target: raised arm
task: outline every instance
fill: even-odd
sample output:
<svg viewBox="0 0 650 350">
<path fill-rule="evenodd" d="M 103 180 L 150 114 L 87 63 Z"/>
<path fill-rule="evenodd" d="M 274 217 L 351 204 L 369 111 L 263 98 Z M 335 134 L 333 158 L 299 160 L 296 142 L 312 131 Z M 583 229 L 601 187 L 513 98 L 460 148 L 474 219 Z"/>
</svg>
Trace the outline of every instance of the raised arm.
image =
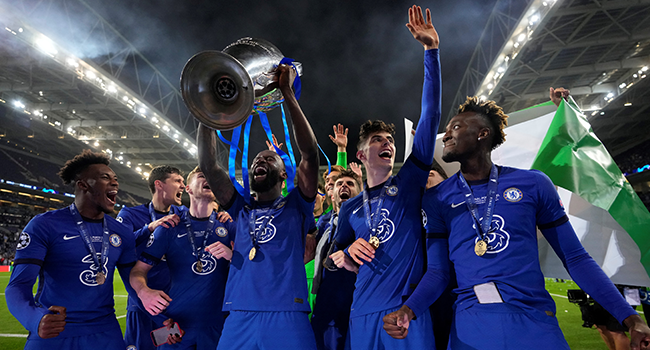
<svg viewBox="0 0 650 350">
<path fill-rule="evenodd" d="M 229 204 L 235 193 L 235 188 L 230 179 L 226 171 L 219 166 L 216 160 L 216 132 L 200 123 L 197 133 L 197 143 L 198 149 L 199 165 L 207 181 L 219 204 L 223 207 Z"/>
<path fill-rule="evenodd" d="M 277 68 L 279 76 L 279 88 L 283 95 L 291 117 L 293 130 L 297 145 L 301 158 L 297 173 L 299 189 L 305 197 L 312 198 L 316 195 L 318 182 L 318 173 L 319 165 L 318 148 L 316 138 L 310 125 L 299 105 L 291 86 L 297 73 L 291 66 L 285 65 L 281 65 Z"/>
<path fill-rule="evenodd" d="M 409 9 L 409 21 L 406 25 L 415 39 L 422 44 L 425 50 L 425 69 L 421 111 L 421 115 L 416 130 L 414 141 L 412 154 L 423 163 L 428 165 L 432 163 L 435 143 L 431 141 L 435 138 L 439 126 L 441 113 L 441 77 L 439 57 L 438 51 L 439 39 L 438 35 L 431 21 L 431 13 L 429 9 L 426 10 L 427 19 L 425 20 L 420 6 L 414 6 Z"/>
</svg>

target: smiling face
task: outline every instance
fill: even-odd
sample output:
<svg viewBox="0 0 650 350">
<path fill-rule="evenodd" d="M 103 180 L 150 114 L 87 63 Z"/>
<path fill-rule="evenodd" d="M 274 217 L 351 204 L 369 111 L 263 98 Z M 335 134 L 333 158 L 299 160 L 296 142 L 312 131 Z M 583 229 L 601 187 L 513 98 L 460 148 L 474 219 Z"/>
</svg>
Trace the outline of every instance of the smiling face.
<svg viewBox="0 0 650 350">
<path fill-rule="evenodd" d="M 77 182 L 77 185 L 84 190 L 84 195 L 90 205 L 95 209 L 104 213 L 109 213 L 113 212 L 119 187 L 117 176 L 109 166 L 102 164 L 92 164 L 83 171 L 80 178 Z"/>
<path fill-rule="evenodd" d="M 463 112 L 453 117 L 447 125 L 445 134 L 443 138 L 443 153 L 442 158 L 445 162 L 462 161 L 481 151 L 481 142 L 488 144 L 487 138 L 490 132 L 485 121 L 482 116 L 474 112 Z M 484 141 L 478 141 L 479 137 Z"/>
<path fill-rule="evenodd" d="M 190 199 L 200 199 L 208 201 L 214 201 L 215 197 L 202 172 L 196 172 L 189 177 L 187 187 L 186 185 L 186 190 L 190 196 Z"/>
<path fill-rule="evenodd" d="M 266 150 L 261 152 L 254 158 L 249 172 L 251 189 L 256 192 L 267 192 L 280 182 L 284 181 L 287 177 L 284 165 L 279 155 L 272 151 Z"/>
<path fill-rule="evenodd" d="M 176 173 L 172 173 L 164 180 L 157 180 L 155 186 L 156 184 L 156 192 L 160 191 L 163 195 L 163 204 L 166 206 L 175 205 L 180 206 L 182 203 L 182 194 L 185 188 L 184 180 L 182 176 Z"/>
<path fill-rule="evenodd" d="M 392 169 L 394 162 L 396 149 L 394 143 L 394 137 L 388 132 L 380 131 L 370 135 L 365 144 L 361 147 L 357 153 L 357 157 L 364 165 L 368 169 L 374 169 L 387 168 Z"/>
<path fill-rule="evenodd" d="M 361 189 L 359 185 L 353 177 L 344 176 L 337 179 L 334 186 L 334 193 L 333 197 L 335 206 L 339 208 L 342 203 L 355 196 L 359 194 Z"/>
</svg>

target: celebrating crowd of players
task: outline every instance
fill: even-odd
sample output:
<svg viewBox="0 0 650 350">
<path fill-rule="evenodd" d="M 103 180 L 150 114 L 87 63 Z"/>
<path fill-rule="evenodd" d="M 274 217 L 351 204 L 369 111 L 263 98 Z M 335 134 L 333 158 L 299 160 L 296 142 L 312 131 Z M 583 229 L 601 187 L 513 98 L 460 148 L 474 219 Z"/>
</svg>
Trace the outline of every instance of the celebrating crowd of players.
<svg viewBox="0 0 650 350">
<path fill-rule="evenodd" d="M 362 124 L 356 156 L 365 168 L 366 180 L 363 184 L 358 167 L 345 168 L 345 160 L 326 175 L 326 202 L 332 208 L 319 217 L 317 234 L 308 236 L 314 225 L 314 203 L 318 193 L 319 162 L 317 140 L 292 91 L 296 70 L 283 64 L 277 68 L 278 84 L 288 108 L 300 157 L 295 188 L 282 195 L 287 173 L 283 159 L 271 149 L 259 152 L 250 165 L 250 183 L 256 197 L 249 201 L 236 190 L 226 171 L 215 161 L 216 136 L 213 130 L 201 125 L 198 131 L 199 166 L 184 179 L 180 170 L 164 165 L 153 170 L 148 181 L 153 199 L 145 205 L 121 210 L 116 221 L 111 217 L 119 185 L 105 155 L 85 151 L 65 164 L 59 175 L 75 187 L 74 205 L 37 216 L 24 228 L 16 251 L 15 267 L 5 294 L 10 312 L 30 331 L 25 349 L 84 349 L 99 346 L 109 349 L 154 349 L 150 333 L 158 329 L 169 330 L 160 342 L 169 349 L 443 349 L 448 342 L 449 349 L 569 349 L 555 318 L 555 305 L 545 288 L 537 256 L 537 228 L 545 236 L 578 284 L 630 330 L 633 348 L 649 348 L 650 329 L 626 302 L 578 241 L 551 181 L 540 172 L 495 165 L 491 160 L 491 151 L 505 141 L 506 117 L 496 103 L 469 97 L 445 128 L 443 161 L 460 163 L 462 169 L 447 180 L 441 168 L 432 168 L 435 139 L 441 116 L 441 77 L 437 34 L 428 11 L 415 6 L 409 9 L 408 29 L 424 49 L 424 79 L 421 115 L 415 132 L 413 149 L 400 171 L 393 176 L 395 154 L 394 127 L 379 120 Z M 113 280 L 116 267 L 129 293 L 126 334 L 123 339 L 113 308 Z M 305 256 L 315 256 L 314 280 L 311 292 L 317 295 L 312 318 L 304 265 Z M 551 89 L 551 97 L 558 105 L 569 92 Z M 180 206 L 183 190 L 189 192 L 190 208 Z M 451 310 L 450 285 L 458 298 Z M 39 282 L 36 297 L 31 292 L 37 277 Z M 344 132 L 339 125 L 332 142 Z"/>
</svg>

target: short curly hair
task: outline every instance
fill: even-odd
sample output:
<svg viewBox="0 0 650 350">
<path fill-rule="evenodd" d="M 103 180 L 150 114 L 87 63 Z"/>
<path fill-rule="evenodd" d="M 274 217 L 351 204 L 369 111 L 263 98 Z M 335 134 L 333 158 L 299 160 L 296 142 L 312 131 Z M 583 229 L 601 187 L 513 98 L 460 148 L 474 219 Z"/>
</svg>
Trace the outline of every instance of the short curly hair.
<svg viewBox="0 0 650 350">
<path fill-rule="evenodd" d="M 394 136 L 395 131 L 395 127 L 393 123 L 387 124 L 380 120 L 376 120 L 372 121 L 368 120 L 363 124 L 361 125 L 359 135 L 359 140 L 357 144 L 357 149 L 360 149 L 365 142 L 366 142 L 370 135 L 379 132 L 387 132 Z"/>
<path fill-rule="evenodd" d="M 492 135 L 493 135 L 491 149 L 494 150 L 505 141 L 504 127 L 508 125 L 507 121 L 508 117 L 503 111 L 501 107 L 497 105 L 495 101 L 489 100 L 483 101 L 478 97 L 475 96 L 471 97 L 467 97 L 466 101 L 460 106 L 459 105 L 458 114 L 466 112 L 474 112 L 483 116 L 488 120 Z"/>
<path fill-rule="evenodd" d="M 57 175 L 62 179 L 65 184 L 72 184 L 78 180 L 82 172 L 92 165 L 97 164 L 103 164 L 108 166 L 110 164 L 110 160 L 109 156 L 103 153 L 99 153 L 86 149 L 72 159 L 67 161 L 63 167 L 62 167 Z"/>
</svg>

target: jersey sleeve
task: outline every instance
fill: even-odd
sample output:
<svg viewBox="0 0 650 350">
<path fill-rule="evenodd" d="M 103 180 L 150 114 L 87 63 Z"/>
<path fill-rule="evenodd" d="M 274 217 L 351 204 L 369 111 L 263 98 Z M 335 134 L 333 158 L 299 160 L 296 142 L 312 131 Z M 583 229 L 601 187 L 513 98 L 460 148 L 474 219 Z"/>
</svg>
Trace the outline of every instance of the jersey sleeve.
<svg viewBox="0 0 650 350">
<path fill-rule="evenodd" d="M 169 243 L 169 239 L 172 233 L 172 228 L 167 228 L 160 226 L 155 229 L 153 234 L 154 238 L 152 244 L 146 248 L 138 259 L 148 264 L 153 265 L 158 264 L 167 251 Z M 185 227 L 182 222 L 176 227 Z"/>
<path fill-rule="evenodd" d="M 48 233 L 47 229 L 49 226 L 42 215 L 38 215 L 29 222 L 20 234 L 19 242 L 16 248 L 16 252 L 13 269 L 10 280 L 6 288 L 5 294 L 8 308 L 12 314 L 27 330 L 34 333 L 38 333 L 38 326 L 42 317 L 50 312 L 42 306 L 37 306 L 32 293 L 32 289 L 40 272 L 45 257 L 48 249 Z"/>
<path fill-rule="evenodd" d="M 421 107 L 421 115 L 416 128 L 412 150 L 412 155 L 422 163 L 430 166 L 432 164 L 435 144 L 432 140 L 434 140 L 437 133 L 440 121 L 441 111 L 441 73 L 438 49 L 425 50 L 424 61 L 425 71 Z"/>
<path fill-rule="evenodd" d="M 132 231 L 134 231 L 139 228 L 135 227 L 134 226 L 134 222 L 133 224 L 131 209 L 127 207 L 123 207 L 118 214 L 116 218 L 117 221 L 121 223 Z"/>
<path fill-rule="evenodd" d="M 531 170 L 536 176 L 538 201 L 537 205 L 536 222 L 540 229 L 561 225 L 569 220 L 564 209 L 558 193 L 554 185 L 548 177 L 542 172 L 535 170 Z"/>
<path fill-rule="evenodd" d="M 434 303 L 445 290 L 449 282 L 449 270 L 450 266 L 448 256 L 448 240 L 444 238 L 432 238 L 427 240 L 427 270 L 414 291 L 405 303 L 414 313 L 417 317 L 427 310 L 430 305 Z"/>
<path fill-rule="evenodd" d="M 48 242 L 49 227 L 51 226 L 42 215 L 38 215 L 31 220 L 25 227 L 19 236 L 19 241 L 16 250 L 14 265 L 25 264 L 33 264 L 41 266 L 47 253 L 49 243 Z"/>
<path fill-rule="evenodd" d="M 569 222 L 565 222 L 557 226 L 549 227 L 541 230 L 543 234 L 562 262 L 574 281 L 587 293 L 591 296 L 622 324 L 625 319 L 631 315 L 635 315 L 636 313 L 633 308 L 629 305 L 611 281 L 584 248 L 580 242 L 574 230 Z"/>
<path fill-rule="evenodd" d="M 342 205 L 339 214 L 338 224 L 336 228 L 336 232 L 333 234 L 334 240 L 336 240 L 338 250 L 344 250 L 355 241 L 356 238 L 355 233 L 350 223 L 350 217 L 352 213 L 349 205 L 345 205 L 349 202 L 347 202 Z"/>
<path fill-rule="evenodd" d="M 343 168 L 347 168 L 347 152 L 337 152 L 337 160 L 336 165 L 342 166 Z"/>
<path fill-rule="evenodd" d="M 445 223 L 444 218 L 441 212 L 443 202 L 438 199 L 438 188 L 437 186 L 425 192 L 422 201 L 422 209 L 424 212 L 426 220 L 425 227 L 428 238 L 448 238 L 448 230 Z"/>
<path fill-rule="evenodd" d="M 5 295 L 8 309 L 15 318 L 30 332 L 37 334 L 41 318 L 50 312 L 46 308 L 36 305 L 32 291 L 36 279 L 40 272 L 40 266 L 32 264 L 21 264 L 15 266 L 12 272 L 10 280 L 5 291 Z"/>
<path fill-rule="evenodd" d="M 135 240 L 133 236 L 126 227 L 118 233 L 122 238 L 122 251 L 119 258 L 117 262 L 117 267 L 119 268 L 127 266 L 132 266 L 137 260 L 136 250 L 135 245 Z M 123 227 L 119 226 L 120 230 Z"/>
</svg>

